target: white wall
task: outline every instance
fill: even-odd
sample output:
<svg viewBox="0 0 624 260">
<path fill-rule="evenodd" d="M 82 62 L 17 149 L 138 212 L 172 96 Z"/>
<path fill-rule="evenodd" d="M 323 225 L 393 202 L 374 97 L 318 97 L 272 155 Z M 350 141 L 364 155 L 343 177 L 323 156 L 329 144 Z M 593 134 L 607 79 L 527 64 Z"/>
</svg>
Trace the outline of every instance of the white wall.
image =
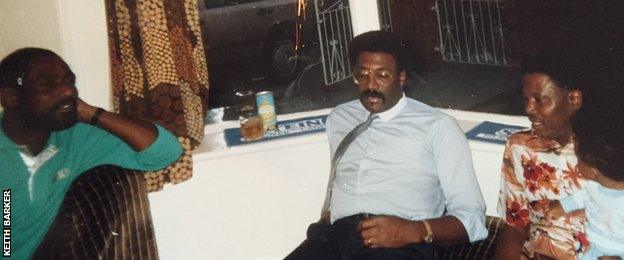
<svg viewBox="0 0 624 260">
<path fill-rule="evenodd" d="M 0 57 L 3 57 L 15 50 L 24 47 L 40 47 L 47 48 L 60 53 L 62 49 L 57 7 L 56 1 L 26 0 L 4 0 L 0 2 L 0 14 L 2 25 L 0 28 Z"/>
<path fill-rule="evenodd" d="M 2 25 L 0 31 L 0 58 L 17 49 L 25 47 L 37 47 L 49 49 L 55 52 L 65 59 L 77 76 L 77 87 L 81 97 L 86 101 L 94 105 L 110 109 L 110 73 L 108 55 L 108 45 L 104 1 L 64 0 L 1 0 L 0 5 L 0 16 L 2 20 Z"/>
<path fill-rule="evenodd" d="M 57 4 L 63 57 L 77 76 L 77 85 L 81 98 L 94 105 L 109 109 L 111 106 L 111 85 L 110 68 L 106 16 L 104 0 L 54 0 Z"/>
<path fill-rule="evenodd" d="M 307 140 L 303 143 L 274 147 L 275 143 L 235 149 L 230 153 L 218 158 L 204 158 L 200 155 L 194 157 L 194 177 L 185 183 L 165 187 L 164 191 L 149 194 L 152 216 L 159 254 L 162 259 L 228 259 L 233 260 L 272 259 L 282 259 L 304 239 L 308 224 L 318 219 L 328 178 L 329 160 L 329 146 L 322 133 L 304 138 L 292 138 L 297 140 L 285 140 L 282 144 L 294 141 Z"/>
</svg>

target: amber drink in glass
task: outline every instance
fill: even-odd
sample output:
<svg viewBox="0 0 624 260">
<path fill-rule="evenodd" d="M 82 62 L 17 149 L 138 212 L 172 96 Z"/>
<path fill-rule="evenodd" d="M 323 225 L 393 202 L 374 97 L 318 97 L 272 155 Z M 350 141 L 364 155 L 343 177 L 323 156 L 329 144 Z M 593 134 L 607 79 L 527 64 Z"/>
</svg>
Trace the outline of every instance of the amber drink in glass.
<svg viewBox="0 0 624 260">
<path fill-rule="evenodd" d="M 248 114 L 239 116 L 240 127 L 242 135 L 244 141 L 248 141 L 257 140 L 262 138 L 264 134 L 264 126 L 262 116 L 255 114 Z"/>
</svg>

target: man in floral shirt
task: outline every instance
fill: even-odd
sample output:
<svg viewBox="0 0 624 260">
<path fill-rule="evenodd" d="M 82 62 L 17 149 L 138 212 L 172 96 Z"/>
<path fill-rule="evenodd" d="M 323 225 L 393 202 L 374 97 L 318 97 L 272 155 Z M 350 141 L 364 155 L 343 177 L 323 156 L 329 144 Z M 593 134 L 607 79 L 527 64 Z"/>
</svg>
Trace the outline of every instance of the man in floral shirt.
<svg viewBox="0 0 624 260">
<path fill-rule="evenodd" d="M 543 206 L 548 204 L 549 200 L 566 197 L 580 189 L 583 182 L 581 175 L 576 169 L 577 160 L 574 151 L 574 146 L 571 142 L 562 147 L 558 142 L 538 137 L 530 130 L 513 135 L 509 140 L 505 150 L 503 162 L 501 192 L 499 203 L 499 213 L 509 226 L 527 230 L 529 234 L 528 242 L 524 246 L 524 250 L 529 256 L 534 252 L 560 259 L 568 255 L 572 257 L 588 246 L 584 231 L 585 218 L 583 213 L 576 213 L 570 216 L 552 220 L 544 219 Z"/>
<path fill-rule="evenodd" d="M 551 200 L 566 197 L 579 190 L 583 184 L 583 180 L 576 168 L 577 159 L 574 153 L 574 144 L 570 121 L 572 117 L 582 104 L 582 91 L 575 86 L 585 86 L 585 80 L 590 79 L 581 68 L 580 55 L 561 51 L 542 54 L 524 66 L 522 73 L 523 88 L 526 112 L 532 124 L 530 130 L 514 134 L 508 140 L 504 154 L 498 212 L 507 224 L 499 240 L 496 255 L 498 259 L 536 258 L 575 259 L 577 255 L 587 248 L 588 244 L 584 231 L 585 219 L 584 212 L 551 220 L 545 218 L 543 208 Z"/>
</svg>

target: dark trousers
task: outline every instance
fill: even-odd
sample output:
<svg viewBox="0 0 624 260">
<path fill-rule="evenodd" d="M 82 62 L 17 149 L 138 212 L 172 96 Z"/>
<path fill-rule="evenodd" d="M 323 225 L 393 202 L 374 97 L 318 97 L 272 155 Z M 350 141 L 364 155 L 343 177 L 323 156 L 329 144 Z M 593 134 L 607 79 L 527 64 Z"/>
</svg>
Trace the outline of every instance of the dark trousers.
<svg viewBox="0 0 624 260">
<path fill-rule="evenodd" d="M 305 259 L 316 260 L 320 259 L 327 260 L 332 260 L 379 259 L 389 260 L 398 259 L 435 259 L 433 246 L 425 243 L 415 244 L 411 244 L 401 248 L 370 248 L 363 244 L 360 233 L 357 230 L 358 223 L 364 218 L 364 215 L 359 214 L 337 220 L 332 225 L 320 223 L 312 223 L 308 229 L 307 238 L 304 242 L 285 258 L 288 260 L 301 260 Z"/>
</svg>

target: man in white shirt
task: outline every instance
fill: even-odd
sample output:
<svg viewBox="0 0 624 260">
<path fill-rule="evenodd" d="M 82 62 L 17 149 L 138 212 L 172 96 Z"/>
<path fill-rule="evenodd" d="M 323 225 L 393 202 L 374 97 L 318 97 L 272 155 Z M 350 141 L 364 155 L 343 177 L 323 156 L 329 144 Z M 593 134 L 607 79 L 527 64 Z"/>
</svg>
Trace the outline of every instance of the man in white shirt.
<svg viewBox="0 0 624 260">
<path fill-rule="evenodd" d="M 328 204 L 320 222 L 310 226 L 307 240 L 290 254 L 286 259 L 434 259 L 432 244 L 460 244 L 483 239 L 488 235 L 485 226 L 485 205 L 475 176 L 469 147 L 464 135 L 453 118 L 429 106 L 407 97 L 402 93 L 406 77 L 406 45 L 390 32 L 372 31 L 355 37 L 349 47 L 359 99 L 337 106 L 328 116 L 327 129 L 332 157 L 337 153 L 339 145 L 354 128 L 372 116 L 372 123 L 348 145 L 335 165 L 335 177 L 330 177 L 330 184 Z"/>
</svg>

